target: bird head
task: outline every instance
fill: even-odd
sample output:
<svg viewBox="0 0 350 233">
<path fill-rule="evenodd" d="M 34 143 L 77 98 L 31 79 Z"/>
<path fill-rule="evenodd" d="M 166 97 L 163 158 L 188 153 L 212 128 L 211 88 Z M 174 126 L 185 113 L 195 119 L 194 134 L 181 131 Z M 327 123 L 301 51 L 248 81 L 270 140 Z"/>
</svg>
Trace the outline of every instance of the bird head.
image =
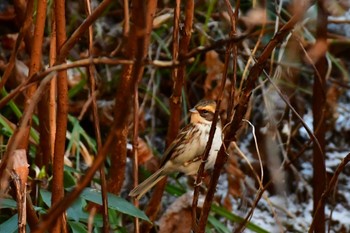
<svg viewBox="0 0 350 233">
<path fill-rule="evenodd" d="M 190 110 L 191 116 L 191 123 L 194 123 L 211 124 L 213 120 L 216 107 L 216 102 L 212 100 L 201 100 L 194 108 Z"/>
</svg>

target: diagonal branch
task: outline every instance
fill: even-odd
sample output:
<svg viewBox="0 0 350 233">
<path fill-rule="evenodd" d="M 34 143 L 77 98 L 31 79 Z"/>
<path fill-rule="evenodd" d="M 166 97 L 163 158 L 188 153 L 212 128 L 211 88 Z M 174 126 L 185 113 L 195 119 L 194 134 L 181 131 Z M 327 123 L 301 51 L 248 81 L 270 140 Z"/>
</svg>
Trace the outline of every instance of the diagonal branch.
<svg viewBox="0 0 350 233">
<path fill-rule="evenodd" d="M 281 28 L 269 42 L 265 47 L 262 52 L 256 63 L 252 68 L 246 81 L 239 99 L 239 101 L 235 108 L 235 113 L 232 121 L 224 133 L 223 145 L 220 149 L 218 155 L 214 168 L 212 179 L 211 179 L 208 191 L 203 207 L 203 213 L 200 219 L 200 226 L 205 225 L 208 219 L 209 211 L 205 211 L 205 209 L 210 209 L 214 196 L 220 173 L 225 163 L 226 159 L 226 153 L 225 148 L 227 148 L 232 141 L 236 141 L 235 135 L 241 126 L 243 117 L 246 114 L 250 97 L 255 87 L 257 79 L 261 74 L 263 70 L 265 64 L 272 53 L 273 49 L 277 47 L 286 37 L 294 27 L 301 19 L 308 7 L 305 3 L 300 10 Z M 199 232 L 204 232 L 205 228 L 201 228 Z"/>
</svg>

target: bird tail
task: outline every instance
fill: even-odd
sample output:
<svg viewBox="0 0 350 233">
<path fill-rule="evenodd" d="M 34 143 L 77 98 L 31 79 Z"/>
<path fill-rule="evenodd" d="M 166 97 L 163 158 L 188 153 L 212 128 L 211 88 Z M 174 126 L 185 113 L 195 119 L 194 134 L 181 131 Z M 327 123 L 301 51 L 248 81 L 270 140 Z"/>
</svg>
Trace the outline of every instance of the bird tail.
<svg viewBox="0 0 350 233">
<path fill-rule="evenodd" d="M 158 170 L 153 174 L 136 187 L 132 190 L 130 191 L 129 196 L 135 197 L 138 200 L 149 190 L 161 180 L 164 176 L 163 172 L 162 174 L 164 168 L 162 168 Z"/>
</svg>

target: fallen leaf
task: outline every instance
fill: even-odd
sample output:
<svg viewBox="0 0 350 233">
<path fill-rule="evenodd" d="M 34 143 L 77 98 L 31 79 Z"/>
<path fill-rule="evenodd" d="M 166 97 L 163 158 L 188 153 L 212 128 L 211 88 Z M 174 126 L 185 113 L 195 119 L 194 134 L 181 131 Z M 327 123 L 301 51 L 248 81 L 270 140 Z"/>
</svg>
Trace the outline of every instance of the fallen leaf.
<svg viewBox="0 0 350 233">
<path fill-rule="evenodd" d="M 191 232 L 192 224 L 192 217 L 191 213 L 192 203 L 192 195 L 188 192 L 183 195 L 175 200 L 168 208 L 159 221 L 159 232 L 166 233 L 186 233 Z"/>
</svg>

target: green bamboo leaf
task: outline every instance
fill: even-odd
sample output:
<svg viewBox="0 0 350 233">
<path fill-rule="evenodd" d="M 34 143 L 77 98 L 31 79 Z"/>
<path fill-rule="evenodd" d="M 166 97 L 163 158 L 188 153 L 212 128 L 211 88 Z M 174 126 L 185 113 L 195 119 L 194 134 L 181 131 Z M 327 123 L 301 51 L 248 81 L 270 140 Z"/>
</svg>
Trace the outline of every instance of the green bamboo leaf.
<svg viewBox="0 0 350 233">
<path fill-rule="evenodd" d="M 9 219 L 1 224 L 0 223 L 0 228 L 1 232 L 12 233 L 17 232 L 18 228 L 18 214 L 16 214 Z"/>
<path fill-rule="evenodd" d="M 4 198 L 0 198 L 0 209 L 8 208 L 12 209 L 16 209 L 17 208 L 17 204 L 16 201 L 15 201 L 12 199 Z"/>
<path fill-rule="evenodd" d="M 224 208 L 213 204 L 211 207 L 211 211 L 224 217 L 229 220 L 240 223 L 241 222 L 243 221 L 243 218 L 239 216 L 232 213 L 226 209 Z M 261 233 L 267 233 L 270 232 L 262 228 L 251 222 L 248 222 L 246 226 L 246 228 L 254 232 Z"/>
<path fill-rule="evenodd" d="M 83 224 L 79 222 L 72 221 L 68 221 L 68 223 L 73 233 L 86 233 L 88 231 L 87 227 Z"/>
<path fill-rule="evenodd" d="M 150 221 L 143 211 L 140 210 L 130 203 L 128 202 L 124 199 L 110 193 L 108 193 L 108 207 L 115 210 L 128 215 L 142 219 L 147 221 L 150 222 Z M 102 205 L 102 203 L 101 192 L 95 189 L 89 188 L 85 188 L 81 195 L 81 197 L 89 201 Z"/>
<path fill-rule="evenodd" d="M 209 216 L 208 219 L 209 223 L 215 228 L 215 232 L 225 233 L 229 233 L 232 232 L 217 219 L 213 216 Z"/>
<path fill-rule="evenodd" d="M 41 189 L 40 192 L 41 197 L 44 203 L 49 207 L 51 206 L 51 192 L 47 191 L 48 190 Z"/>
</svg>

